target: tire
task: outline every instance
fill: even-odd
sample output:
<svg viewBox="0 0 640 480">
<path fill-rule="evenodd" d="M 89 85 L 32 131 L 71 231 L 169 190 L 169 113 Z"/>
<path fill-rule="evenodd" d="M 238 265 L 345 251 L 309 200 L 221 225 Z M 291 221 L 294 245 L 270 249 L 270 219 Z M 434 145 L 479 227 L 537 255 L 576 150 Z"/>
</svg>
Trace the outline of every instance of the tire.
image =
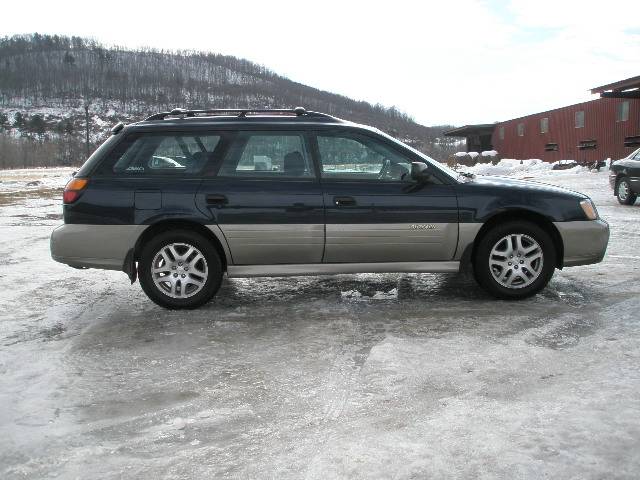
<svg viewBox="0 0 640 480">
<path fill-rule="evenodd" d="M 557 256 L 554 244 L 549 234 L 536 224 L 525 221 L 511 221 L 504 224 L 496 226 L 484 234 L 477 245 L 474 258 L 474 276 L 481 287 L 493 296 L 502 299 L 516 300 L 531 297 L 540 291 L 548 284 L 555 270 Z"/>
<path fill-rule="evenodd" d="M 220 288 L 223 272 L 221 260 L 215 248 L 208 239 L 196 232 L 188 230 L 170 230 L 157 235 L 144 245 L 140 253 L 138 272 L 141 286 L 146 295 L 156 304 L 169 309 L 194 309 L 210 301 Z"/>
<path fill-rule="evenodd" d="M 620 204 L 625 205 L 633 205 L 637 199 L 637 195 L 632 192 L 630 183 L 628 177 L 621 177 L 616 186 L 616 196 Z"/>
</svg>

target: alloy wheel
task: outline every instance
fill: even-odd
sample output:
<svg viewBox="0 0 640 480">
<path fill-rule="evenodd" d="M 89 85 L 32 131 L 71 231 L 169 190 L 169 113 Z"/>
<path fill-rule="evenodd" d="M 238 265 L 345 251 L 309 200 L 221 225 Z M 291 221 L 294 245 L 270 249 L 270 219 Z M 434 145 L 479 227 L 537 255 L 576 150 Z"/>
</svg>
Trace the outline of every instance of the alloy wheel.
<svg viewBox="0 0 640 480">
<path fill-rule="evenodd" d="M 512 289 L 524 288 L 532 284 L 540 275 L 542 271 L 544 258 L 543 251 L 539 243 L 530 236 L 523 234 L 509 234 L 498 241 L 493 247 L 489 256 L 489 267 L 494 280 L 504 287 Z"/>
<path fill-rule="evenodd" d="M 204 255 L 195 247 L 187 243 L 172 243 L 162 247 L 156 254 L 151 265 L 151 275 L 156 287 L 166 295 L 172 298 L 186 298 L 191 297 L 201 291 L 208 279 L 208 267 Z"/>
<path fill-rule="evenodd" d="M 629 186 L 626 181 L 625 182 L 624 180 L 619 183 L 618 188 L 618 196 L 620 200 L 625 201 L 626 201 L 629 195 L 630 191 Z"/>
</svg>

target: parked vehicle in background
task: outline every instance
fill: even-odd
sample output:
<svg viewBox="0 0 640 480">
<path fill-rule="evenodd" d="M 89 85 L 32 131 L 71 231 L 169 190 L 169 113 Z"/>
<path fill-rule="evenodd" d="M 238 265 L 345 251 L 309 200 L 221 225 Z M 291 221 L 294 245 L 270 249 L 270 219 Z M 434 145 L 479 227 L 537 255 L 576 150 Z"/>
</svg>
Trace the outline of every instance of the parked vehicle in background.
<svg viewBox="0 0 640 480">
<path fill-rule="evenodd" d="M 380 272 L 455 272 L 471 269 L 482 288 L 500 299 L 522 299 L 545 288 L 556 268 L 597 263 L 603 258 L 609 237 L 609 225 L 600 219 L 592 201 L 584 195 L 553 186 L 498 177 L 480 177 L 455 172 L 376 129 L 299 108 L 291 110 L 176 110 L 151 116 L 141 123 L 115 126 L 112 136 L 90 157 L 64 189 L 64 224 L 51 234 L 51 257 L 74 267 L 124 270 L 133 283 L 138 276 L 143 290 L 155 303 L 168 308 L 195 308 L 210 300 L 219 289 L 224 272 L 231 277 L 274 276 Z"/>
<path fill-rule="evenodd" d="M 630 205 L 634 204 L 640 192 L 640 148 L 625 158 L 612 162 L 610 169 L 609 182 L 620 204 L 626 205 Z"/>
</svg>

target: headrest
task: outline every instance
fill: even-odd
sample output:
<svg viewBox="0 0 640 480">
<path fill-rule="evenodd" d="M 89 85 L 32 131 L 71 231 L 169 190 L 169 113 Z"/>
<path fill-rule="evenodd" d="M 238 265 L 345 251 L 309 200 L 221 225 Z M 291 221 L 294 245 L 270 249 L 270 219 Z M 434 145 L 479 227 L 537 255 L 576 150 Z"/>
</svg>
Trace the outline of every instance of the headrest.
<svg viewBox="0 0 640 480">
<path fill-rule="evenodd" d="M 295 151 L 289 153 L 284 156 L 284 174 L 291 176 L 304 176 L 306 169 L 306 164 L 304 159 L 302 155 L 299 151 Z"/>
</svg>

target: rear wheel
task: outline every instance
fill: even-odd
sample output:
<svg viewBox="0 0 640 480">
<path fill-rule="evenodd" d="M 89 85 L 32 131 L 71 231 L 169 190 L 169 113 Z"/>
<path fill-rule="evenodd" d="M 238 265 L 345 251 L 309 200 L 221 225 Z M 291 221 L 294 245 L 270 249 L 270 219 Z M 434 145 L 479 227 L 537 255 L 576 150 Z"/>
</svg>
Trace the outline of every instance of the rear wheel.
<svg viewBox="0 0 640 480">
<path fill-rule="evenodd" d="M 544 230 L 535 224 L 523 221 L 513 221 L 495 227 L 487 232 L 480 241 L 477 247 L 474 262 L 474 273 L 477 281 L 487 292 L 499 298 L 508 299 L 520 299 L 530 297 L 544 288 L 548 283 L 554 273 L 556 262 L 556 252 L 551 238 Z"/>
<path fill-rule="evenodd" d="M 632 192 L 629 180 L 627 177 L 622 177 L 618 182 L 616 189 L 616 196 L 620 204 L 627 205 L 631 205 L 635 203 L 637 196 Z"/>
<path fill-rule="evenodd" d="M 141 285 L 144 291 L 150 299 L 160 306 L 171 309 L 190 309 L 199 307 L 210 300 L 219 289 L 222 279 L 222 265 L 216 250 L 207 239 L 198 233 L 187 230 L 176 230 L 162 233 L 145 244 L 141 252 L 138 271 Z"/>
</svg>

